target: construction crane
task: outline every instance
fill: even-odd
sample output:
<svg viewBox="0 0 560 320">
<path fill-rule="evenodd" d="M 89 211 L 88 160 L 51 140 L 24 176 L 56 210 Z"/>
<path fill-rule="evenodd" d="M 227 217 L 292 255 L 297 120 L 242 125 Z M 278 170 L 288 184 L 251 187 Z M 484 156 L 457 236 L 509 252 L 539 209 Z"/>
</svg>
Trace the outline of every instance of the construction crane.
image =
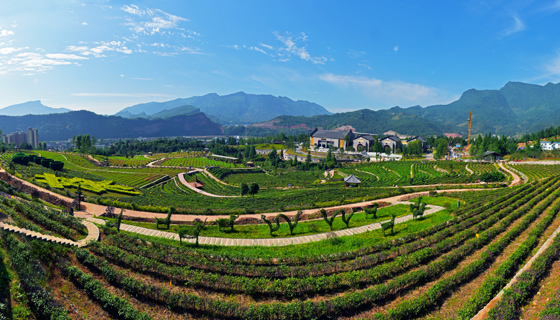
<svg viewBox="0 0 560 320">
<path fill-rule="evenodd" d="M 470 151 L 471 135 L 472 116 L 472 112 L 470 110 L 469 114 L 468 125 L 468 143 L 467 150 L 469 150 Z"/>
</svg>

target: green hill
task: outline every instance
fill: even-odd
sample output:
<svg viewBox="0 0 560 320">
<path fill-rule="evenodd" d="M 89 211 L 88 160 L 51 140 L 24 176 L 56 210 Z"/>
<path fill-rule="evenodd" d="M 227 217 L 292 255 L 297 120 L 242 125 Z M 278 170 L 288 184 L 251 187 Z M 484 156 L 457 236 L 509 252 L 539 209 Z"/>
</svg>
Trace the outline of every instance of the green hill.
<svg viewBox="0 0 560 320">
<path fill-rule="evenodd" d="M 181 115 L 163 119 L 146 119 L 140 118 L 130 119 L 114 116 L 107 116 L 99 115 L 89 111 L 75 111 L 67 113 L 43 115 L 9 116 L 0 116 L 0 126 L 4 133 L 23 131 L 29 127 L 38 128 L 40 141 L 65 140 L 75 135 L 81 135 L 86 133 L 97 138 L 126 138 L 149 137 L 180 136 L 220 135 L 222 131 L 219 125 L 213 122 L 204 114 L 199 112 L 188 115 Z"/>
</svg>

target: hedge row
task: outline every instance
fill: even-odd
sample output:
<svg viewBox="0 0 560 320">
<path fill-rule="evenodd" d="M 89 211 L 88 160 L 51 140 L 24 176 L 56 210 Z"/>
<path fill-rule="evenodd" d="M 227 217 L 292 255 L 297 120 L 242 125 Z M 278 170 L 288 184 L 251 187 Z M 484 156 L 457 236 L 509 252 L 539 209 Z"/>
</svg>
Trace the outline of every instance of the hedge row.
<svg viewBox="0 0 560 320">
<path fill-rule="evenodd" d="M 333 262 L 310 263 L 305 266 L 263 266 L 238 264 L 237 261 L 232 261 L 226 256 L 219 256 L 222 260 L 212 259 L 205 259 L 207 256 L 195 256 L 191 250 L 153 243 L 149 246 L 139 245 L 135 238 L 121 235 L 108 237 L 109 242 L 132 253 L 168 263 L 187 266 L 198 269 L 228 274 L 245 276 L 278 278 L 319 276 L 371 267 L 382 262 L 387 261 L 396 257 L 405 256 L 415 251 L 432 245 L 436 245 L 449 238 L 456 233 L 469 228 L 502 209 L 506 208 L 508 213 L 526 203 L 523 197 L 539 193 L 552 185 L 553 180 L 539 189 L 535 190 L 529 189 L 527 193 L 522 193 L 517 197 L 512 197 L 518 201 L 512 203 L 508 202 L 495 206 L 488 213 L 479 214 L 478 210 L 474 213 L 479 215 L 468 219 L 466 215 L 457 220 L 463 221 L 457 224 L 449 223 L 444 223 L 439 226 L 445 228 L 439 232 L 401 247 L 397 247 L 342 263 Z M 419 233 L 425 236 L 425 232 Z"/>
<path fill-rule="evenodd" d="M 488 268 L 510 243 L 529 227 L 533 221 L 537 219 L 542 211 L 536 210 L 527 215 L 524 219 L 505 235 L 496 242 L 492 244 L 481 254 L 480 258 L 465 267 L 450 277 L 440 280 L 436 283 L 425 293 L 415 298 L 404 301 L 388 311 L 386 314 L 376 314 L 376 319 L 408 319 L 416 317 L 426 313 L 439 305 L 441 299 L 463 284 L 476 277 Z M 520 210 L 515 213 L 519 217 L 529 212 L 532 206 L 541 201 L 550 194 L 550 190 L 547 194 L 543 193 L 539 195 L 530 201 Z M 487 237 L 488 232 L 483 232 L 477 240 L 483 238 Z"/>
<path fill-rule="evenodd" d="M 259 277 L 253 272 L 240 277 L 206 272 L 192 269 L 192 265 L 187 267 L 168 264 L 136 254 L 131 254 L 116 247 L 99 244 L 91 249 L 124 267 L 155 275 L 162 278 L 185 282 L 190 286 L 201 287 L 217 291 L 253 294 L 257 293 L 278 296 L 292 297 L 340 290 L 378 283 L 384 279 L 394 276 L 410 268 L 416 267 L 441 255 L 474 236 L 478 233 L 494 225 L 511 212 L 515 208 L 511 207 L 498 213 L 469 229 L 464 230 L 452 237 L 444 236 L 433 246 L 402 256 L 388 263 L 364 270 L 338 273 L 327 276 L 315 277 L 311 275 L 301 278 L 290 277 L 283 279 L 270 280 Z M 286 272 L 286 268 L 275 268 L 275 272 L 279 273 Z M 328 269 L 328 265 L 321 264 L 315 267 L 319 270 L 322 266 Z M 353 263 L 355 267 L 360 266 L 361 260 Z M 148 247 L 147 250 L 153 250 Z"/>
<path fill-rule="evenodd" d="M 481 309 L 506 285 L 521 265 L 531 253 L 532 249 L 539 243 L 538 239 L 542 236 L 546 229 L 552 222 L 557 215 L 560 209 L 560 202 L 552 207 L 547 215 L 536 227 L 531 230 L 527 239 L 520 245 L 516 249 L 505 262 L 501 264 L 492 276 L 488 276 L 459 312 L 460 316 L 465 319 L 469 319 L 474 316 Z M 534 210 L 540 212 L 544 212 L 560 194 L 560 192 L 555 192 L 554 196 L 550 197 L 543 203 Z"/>
<path fill-rule="evenodd" d="M 97 280 L 90 275 L 85 273 L 78 268 L 69 264 L 62 265 L 63 272 L 67 275 L 76 283 L 85 290 L 88 295 L 101 304 L 104 309 L 121 319 L 132 320 L 145 320 L 152 319 L 148 314 L 140 312 L 136 309 L 125 299 L 116 296 L 107 290 L 100 281 Z"/>
<path fill-rule="evenodd" d="M 503 296 L 493 308 L 489 311 L 489 319 L 505 319 L 518 318 L 520 309 L 534 293 L 539 283 L 547 273 L 552 265 L 558 258 L 560 254 L 560 235 L 557 235 L 549 247 L 540 255 L 534 261 L 529 269 L 521 273 L 516 282 L 509 288 L 505 290 Z M 560 317 L 559 299 L 555 299 L 547 303 L 545 310 L 540 314 L 541 319 L 551 319 Z"/>
<path fill-rule="evenodd" d="M 526 214 L 530 207 L 542 199 L 546 195 L 540 195 L 525 206 L 513 212 L 505 219 L 497 225 L 486 231 L 479 238 L 473 238 L 464 245 L 425 266 L 364 290 L 345 293 L 339 296 L 321 301 L 296 301 L 288 303 L 267 303 L 243 305 L 239 303 L 206 297 L 202 297 L 183 292 L 172 292 L 165 288 L 132 278 L 125 272 L 115 272 L 106 261 L 98 262 L 90 261 L 93 265 L 87 266 L 96 270 L 100 269 L 108 281 L 125 289 L 131 294 L 149 299 L 172 308 L 194 310 L 214 316 L 248 319 L 293 319 L 334 318 L 344 315 L 352 314 L 355 310 L 375 302 L 379 302 L 402 291 L 440 276 L 442 272 L 455 268 L 458 262 L 469 256 L 476 250 L 487 244 L 504 231 L 516 220 Z M 507 243 L 529 225 L 526 219 L 514 229 L 514 233 L 508 233 Z M 497 253 L 503 246 L 503 241 L 498 241 L 502 246 L 491 246 L 491 253 Z M 107 272 L 95 266 L 102 263 L 105 269 L 113 272 Z M 490 255 L 486 254 L 486 259 L 492 259 Z M 93 256 L 92 260 L 100 260 Z M 483 266 L 489 261 L 484 260 Z"/>
<path fill-rule="evenodd" d="M 64 308 L 53 296 L 50 291 L 46 289 L 47 277 L 47 273 L 32 252 L 32 248 L 25 244 L 17 240 L 15 236 L 7 232 L 0 231 L 2 237 L 6 246 L 11 263 L 18 276 L 21 285 L 28 299 L 28 303 L 38 319 L 45 319 L 68 320 L 72 319 Z"/>
</svg>

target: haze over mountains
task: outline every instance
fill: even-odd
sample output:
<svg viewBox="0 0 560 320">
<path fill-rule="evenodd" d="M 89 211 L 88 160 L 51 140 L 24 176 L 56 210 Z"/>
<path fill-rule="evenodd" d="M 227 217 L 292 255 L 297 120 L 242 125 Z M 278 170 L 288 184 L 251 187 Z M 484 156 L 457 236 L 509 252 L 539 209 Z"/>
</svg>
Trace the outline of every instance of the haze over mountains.
<svg viewBox="0 0 560 320">
<path fill-rule="evenodd" d="M 31 114 L 39 115 L 44 114 L 49 114 L 70 112 L 72 110 L 64 108 L 54 108 L 43 105 L 38 99 L 37 101 L 29 101 L 24 103 L 13 105 L 6 107 L 0 109 L 0 115 L 15 116 L 21 116 Z"/>
<path fill-rule="evenodd" d="M 218 135 L 224 130 L 220 125 L 239 124 L 253 124 L 247 131 L 244 126 L 225 130 L 230 134 L 267 134 L 280 131 L 303 132 L 311 128 L 333 129 L 345 125 L 350 125 L 359 131 L 380 134 L 388 130 L 411 135 L 430 135 L 446 133 L 458 133 L 466 135 L 469 110 L 473 115 L 472 133 L 477 134 L 482 133 L 505 134 L 510 136 L 538 131 L 546 127 L 560 125 L 560 84 L 535 85 L 518 82 L 509 82 L 500 90 L 466 90 L 458 100 L 446 105 L 435 105 L 424 108 L 417 106 L 406 108 L 397 107 L 375 111 L 368 109 L 332 114 L 320 105 L 305 101 L 294 101 L 288 98 L 268 95 L 254 95 L 241 92 L 222 96 L 212 94 L 163 102 L 153 102 L 127 107 L 113 116 L 103 116 L 87 111 L 77 111 L 62 113 L 68 109 L 46 107 L 39 101 L 33 101 L 0 109 L 0 114 L 13 116 L 0 116 L 0 127 L 5 132 L 21 131 L 30 126 L 38 128 L 41 135 L 41 140 L 64 140 L 74 135 L 88 133 L 99 138 L 123 138 L 183 135 L 191 136 Z M 35 114 L 23 116 L 12 115 Z"/>
<path fill-rule="evenodd" d="M 250 124 L 258 122 L 267 121 L 275 117 L 283 115 L 308 116 L 327 114 L 332 114 L 319 104 L 306 101 L 294 101 L 286 97 L 277 97 L 270 95 L 263 95 L 247 94 L 242 92 L 222 96 L 212 93 L 202 96 L 196 96 L 189 98 L 182 98 L 165 102 L 154 102 L 136 105 L 126 108 L 115 114 L 115 115 L 129 118 L 149 116 L 161 111 L 170 109 L 181 106 L 190 105 L 198 108 L 212 119 L 219 123 L 224 125 L 237 124 Z"/>
</svg>

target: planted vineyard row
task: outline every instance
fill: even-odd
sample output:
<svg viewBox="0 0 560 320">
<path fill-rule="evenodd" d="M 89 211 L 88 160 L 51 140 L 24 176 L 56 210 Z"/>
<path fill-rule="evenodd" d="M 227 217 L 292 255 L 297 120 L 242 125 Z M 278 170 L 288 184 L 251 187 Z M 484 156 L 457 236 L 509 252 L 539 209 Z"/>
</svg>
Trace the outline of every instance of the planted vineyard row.
<svg viewBox="0 0 560 320">
<path fill-rule="evenodd" d="M 496 206 L 484 208 L 481 212 L 476 207 L 463 211 L 451 225 L 423 238 L 429 245 L 416 241 L 402 244 L 399 249 L 401 254 L 384 252 L 385 256 L 372 254 L 342 261 L 337 267 L 329 269 L 330 264 L 321 263 L 303 266 L 276 265 L 269 267 L 250 264 L 239 265 L 233 261 L 230 265 L 227 256 L 205 261 L 202 256 L 194 254 L 186 255 L 175 247 L 155 243 L 151 246 L 146 246 L 136 241 L 127 240 L 124 235 L 113 235 L 108 238 L 111 245 L 99 245 L 92 249 L 97 258 L 85 253 L 80 259 L 94 273 L 102 266 L 114 275 L 112 284 L 140 297 L 152 299 L 160 304 L 174 308 L 185 308 L 194 312 L 217 317 L 256 318 L 269 319 L 284 318 L 289 319 L 333 317 L 352 314 L 353 310 L 369 310 L 374 302 L 390 301 L 415 287 L 420 287 L 427 281 L 437 280 L 441 285 L 429 289 L 437 297 L 436 301 L 425 300 L 424 295 L 390 306 L 389 313 L 378 316 L 393 318 L 416 316 L 430 312 L 449 291 L 461 286 L 474 276 L 488 268 L 501 253 L 532 225 L 533 221 L 541 219 L 535 230 L 544 230 L 552 219 L 554 211 L 547 208 L 554 203 L 560 192 L 553 192 L 560 184 L 559 179 L 517 189 L 514 196 L 500 198 Z M 444 272 L 455 269 L 459 263 L 481 248 L 492 254 L 482 255 L 473 262 L 478 268 L 462 268 L 456 273 L 458 277 L 450 277 Z M 173 298 L 164 292 L 164 288 L 149 279 L 154 277 L 163 281 L 173 280 L 180 287 L 196 289 L 184 291 L 175 290 Z M 258 299 L 267 298 L 260 302 L 247 302 L 233 301 L 221 295 L 230 293 L 254 295 Z M 112 267 L 112 263 L 134 271 L 134 276 L 121 272 Z M 293 277 L 292 268 L 309 268 L 307 277 L 303 271 L 297 271 L 299 277 Z M 328 292 L 338 292 L 336 296 L 322 296 Z M 275 280 L 270 280 L 273 269 L 277 276 Z M 540 231 L 533 231 L 533 235 L 538 238 Z M 548 209 L 549 216 L 540 218 Z M 321 270 L 329 270 L 323 274 L 315 273 Z M 110 264 L 103 261 L 105 256 Z M 353 292 L 345 292 L 352 287 Z"/>
<path fill-rule="evenodd" d="M 98 156 L 94 156 L 95 159 L 103 163 L 107 160 L 109 166 L 118 166 L 123 167 L 121 166 L 131 167 L 144 166 L 153 160 L 147 158 L 143 156 L 135 156 L 131 158 L 125 157 L 120 157 L 114 156 L 108 157 Z"/>
<path fill-rule="evenodd" d="M 158 164 L 162 166 L 195 167 L 201 168 L 208 166 L 215 166 L 227 168 L 242 167 L 242 165 L 235 165 L 237 164 L 198 157 L 188 157 L 184 158 L 169 158 Z"/>
<path fill-rule="evenodd" d="M 512 167 L 517 170 L 526 175 L 529 180 L 537 180 L 552 176 L 560 175 L 560 165 L 550 165 L 528 164 L 513 164 Z"/>
<path fill-rule="evenodd" d="M 524 197 L 530 193 L 540 192 L 551 185 L 547 184 L 538 189 L 534 187 L 518 190 L 518 194 L 500 198 L 495 203 L 481 206 L 476 206 L 445 224 L 432 227 L 414 235 L 352 251 L 317 256 L 309 255 L 298 257 L 264 259 L 260 257 L 256 259 L 251 259 L 245 256 L 202 254 L 179 248 L 174 248 L 171 252 L 165 247 L 161 247 L 156 243 L 151 247 L 134 245 L 135 241 L 124 236 L 110 237 L 110 242 L 135 254 L 143 255 L 164 262 L 194 267 L 221 273 L 244 274 L 244 266 L 248 265 L 253 275 L 272 277 L 298 277 L 311 275 L 321 275 L 343 270 L 348 270 L 347 262 L 333 263 L 337 261 L 349 260 L 349 264 L 360 268 L 360 266 L 370 266 L 379 262 L 382 256 L 392 257 L 408 253 L 413 249 L 419 249 L 434 244 L 455 233 L 469 228 L 501 210 L 508 207 L 512 209 L 516 208 L 523 204 Z M 325 262 L 330 262 L 328 267 L 323 266 L 318 270 L 311 268 L 315 264 L 319 265 Z M 279 264 L 291 265 L 290 267 L 281 269 L 275 268 Z M 357 259 L 362 261 L 357 263 Z"/>
</svg>

